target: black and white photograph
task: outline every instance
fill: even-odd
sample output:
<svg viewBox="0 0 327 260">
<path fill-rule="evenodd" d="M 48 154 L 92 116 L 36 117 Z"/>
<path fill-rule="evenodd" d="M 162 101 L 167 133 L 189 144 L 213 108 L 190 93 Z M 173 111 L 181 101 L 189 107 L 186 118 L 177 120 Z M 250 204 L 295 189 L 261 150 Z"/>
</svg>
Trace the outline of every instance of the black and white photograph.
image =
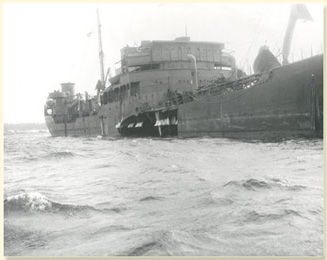
<svg viewBox="0 0 327 260">
<path fill-rule="evenodd" d="M 324 77 L 324 5 L 320 3 L 236 3 L 202 2 L 12 3 L 3 3 L 3 229 L 4 257 L 230 257 L 324 257 Z"/>
</svg>

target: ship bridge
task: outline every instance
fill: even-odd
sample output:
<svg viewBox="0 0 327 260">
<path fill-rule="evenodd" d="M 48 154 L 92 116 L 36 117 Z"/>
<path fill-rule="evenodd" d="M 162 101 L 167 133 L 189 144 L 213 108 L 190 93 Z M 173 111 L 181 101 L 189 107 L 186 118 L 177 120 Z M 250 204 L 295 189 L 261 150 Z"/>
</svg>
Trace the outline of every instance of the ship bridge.
<svg viewBox="0 0 327 260">
<path fill-rule="evenodd" d="M 224 45 L 223 43 L 210 42 L 190 41 L 189 37 L 180 37 L 173 41 L 142 41 L 140 47 L 126 47 L 121 50 L 121 72 L 124 73 L 148 70 L 165 69 L 180 69 L 191 68 L 189 55 L 193 55 L 196 59 L 199 69 L 215 69 L 224 67 L 231 69 L 235 67 L 235 59 L 229 54 L 223 53 Z"/>
</svg>

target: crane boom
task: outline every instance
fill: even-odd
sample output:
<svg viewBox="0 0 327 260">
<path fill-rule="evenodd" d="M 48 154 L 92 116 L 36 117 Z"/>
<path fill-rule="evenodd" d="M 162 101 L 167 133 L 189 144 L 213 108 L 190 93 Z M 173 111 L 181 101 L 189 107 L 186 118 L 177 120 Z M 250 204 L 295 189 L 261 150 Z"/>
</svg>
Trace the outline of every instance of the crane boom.
<svg viewBox="0 0 327 260">
<path fill-rule="evenodd" d="M 283 65 L 285 65 L 289 63 L 288 58 L 290 50 L 291 43 L 296 23 L 298 19 L 301 19 L 309 21 L 313 21 L 313 19 L 310 14 L 308 10 L 304 4 L 294 4 L 291 6 L 291 10 L 289 19 L 288 24 L 284 38 L 282 54 L 283 60 Z"/>
</svg>

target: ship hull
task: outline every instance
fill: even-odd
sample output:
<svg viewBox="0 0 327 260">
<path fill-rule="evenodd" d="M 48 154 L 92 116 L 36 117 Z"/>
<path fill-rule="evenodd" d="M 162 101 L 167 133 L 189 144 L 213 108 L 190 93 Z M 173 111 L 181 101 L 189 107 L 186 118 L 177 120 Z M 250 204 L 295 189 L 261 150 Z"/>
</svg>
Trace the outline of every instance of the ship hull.
<svg viewBox="0 0 327 260">
<path fill-rule="evenodd" d="M 52 116 L 46 116 L 45 118 L 46 124 L 48 128 L 51 135 L 55 137 L 60 136 L 71 136 L 75 137 L 86 136 L 96 136 L 101 135 L 101 122 L 98 116 L 96 115 L 91 115 L 93 116 L 83 117 L 77 118 L 74 122 L 60 123 L 55 123 L 55 122 Z"/>
<path fill-rule="evenodd" d="M 208 136 L 269 139 L 277 137 L 286 137 L 303 135 L 308 136 L 322 136 L 323 128 L 323 55 L 312 57 L 312 58 L 274 69 L 263 75 L 266 79 L 263 83 L 259 83 L 252 87 L 245 89 L 235 91 L 217 96 L 206 96 L 200 97 L 193 101 L 179 106 L 178 111 L 178 136 L 183 137 Z"/>
<path fill-rule="evenodd" d="M 66 123 L 55 123 L 51 116 L 46 116 L 46 123 L 52 136 L 95 136 L 99 135 L 112 136 L 124 135 L 129 136 L 137 135 L 142 136 L 159 136 L 176 135 L 180 137 L 198 137 L 205 136 L 235 138 L 268 139 L 301 136 L 313 136 L 322 137 L 323 133 L 323 56 L 319 55 L 308 59 L 277 68 L 261 74 L 258 82 L 248 88 L 232 91 L 218 95 L 212 95 L 210 91 L 203 95 L 196 95 L 192 101 L 180 104 L 172 108 L 166 107 L 162 110 L 137 112 L 137 108 L 141 106 L 139 100 L 134 97 L 102 106 L 97 114 L 85 117 L 78 117 L 74 122 Z M 174 117 L 174 123 L 162 124 L 167 117 L 169 123 Z M 172 109 L 169 116 L 165 116 L 167 110 Z M 125 128 L 120 127 L 125 123 Z"/>
</svg>

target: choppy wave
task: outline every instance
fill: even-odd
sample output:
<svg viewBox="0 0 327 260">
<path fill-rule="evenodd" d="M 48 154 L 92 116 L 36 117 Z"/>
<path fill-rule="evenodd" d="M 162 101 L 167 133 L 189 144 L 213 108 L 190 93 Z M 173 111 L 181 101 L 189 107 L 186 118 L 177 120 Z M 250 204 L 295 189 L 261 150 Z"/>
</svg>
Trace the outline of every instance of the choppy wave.
<svg viewBox="0 0 327 260">
<path fill-rule="evenodd" d="M 45 154 L 41 155 L 36 153 L 32 153 L 26 154 L 20 158 L 22 160 L 29 161 L 33 161 L 52 160 L 63 160 L 69 158 L 75 157 L 76 155 L 75 153 L 66 151 L 61 151 L 57 152 L 48 152 Z"/>
<path fill-rule="evenodd" d="M 26 134 L 43 133 L 49 133 L 49 131 L 47 130 L 32 129 L 30 130 L 6 130 L 4 131 L 4 135 L 9 135 Z"/>
<path fill-rule="evenodd" d="M 43 195 L 37 192 L 31 192 L 29 193 L 23 192 L 13 196 L 7 197 L 4 201 L 4 208 L 5 216 L 13 212 L 41 212 L 54 214 L 55 213 L 59 213 L 63 214 L 72 215 L 82 212 L 91 211 L 100 211 L 95 208 L 91 206 L 79 205 L 63 204 L 56 202 L 52 201 Z M 112 211 L 118 212 L 116 209 L 112 209 Z"/>
<path fill-rule="evenodd" d="M 268 221 L 277 220 L 283 219 L 284 217 L 293 216 L 299 217 L 303 217 L 301 213 L 295 210 L 289 209 L 285 209 L 278 213 L 258 213 L 258 212 L 254 210 L 245 215 L 244 220 L 244 222 L 254 222 L 257 224 Z"/>
<path fill-rule="evenodd" d="M 76 154 L 72 152 L 64 151 L 60 151 L 62 152 L 52 152 L 48 154 L 45 156 L 43 157 L 46 159 L 53 159 L 58 160 L 59 158 L 59 160 L 67 158 L 74 157 Z"/>
<path fill-rule="evenodd" d="M 140 201 L 153 201 L 160 200 L 162 199 L 156 196 L 147 196 L 142 198 L 141 197 Z"/>
<path fill-rule="evenodd" d="M 100 141 L 96 138 L 53 138 L 40 133 L 31 134 L 7 135 L 4 140 L 5 149 L 4 164 L 4 218 L 5 254 L 9 256 L 105 256 L 137 256 L 141 255 L 150 256 L 239 256 L 312 255 L 319 256 L 323 254 L 323 157 L 323 141 L 314 143 L 310 141 L 274 143 L 247 143 L 226 139 L 205 138 L 160 140 L 156 139 L 104 138 Z M 302 160 L 306 162 L 290 164 Z"/>
<path fill-rule="evenodd" d="M 230 186 L 234 186 L 243 188 L 247 190 L 257 190 L 264 189 L 281 188 L 289 190 L 299 190 L 307 188 L 305 187 L 307 186 L 292 184 L 286 180 L 274 178 L 271 178 L 270 181 L 266 181 L 254 179 L 250 179 L 238 181 L 231 181 L 223 185 L 223 187 Z"/>
<path fill-rule="evenodd" d="M 141 240 L 137 243 L 132 246 L 127 252 L 123 252 L 120 256 L 187 256 L 208 256 L 212 256 L 217 255 L 218 248 L 221 241 L 215 237 L 210 236 L 210 234 L 195 234 L 188 231 L 172 230 L 158 230 L 146 235 L 145 239 Z"/>
<path fill-rule="evenodd" d="M 9 197 L 4 200 L 4 208 L 5 212 L 12 211 L 44 211 L 48 210 L 52 208 L 52 203 L 44 196 L 39 193 L 34 192 L 32 193 L 21 193 L 17 195 Z"/>
<path fill-rule="evenodd" d="M 156 242 L 147 242 L 137 247 L 132 250 L 126 255 L 131 256 L 140 256 L 144 255 L 149 251 L 155 248 L 156 247 L 161 247 L 162 249 L 162 245 L 160 243 Z"/>
<path fill-rule="evenodd" d="M 123 253 L 122 255 L 132 256 L 153 255 L 158 255 L 158 254 L 155 253 L 159 251 L 162 253 L 160 255 L 171 255 L 170 250 L 172 249 L 173 245 L 178 246 L 179 241 L 175 238 L 174 237 L 174 232 L 170 231 L 160 230 L 151 234 L 151 238 L 149 238 L 143 241 L 139 242 L 139 244 L 132 248 L 127 252 Z"/>
</svg>

